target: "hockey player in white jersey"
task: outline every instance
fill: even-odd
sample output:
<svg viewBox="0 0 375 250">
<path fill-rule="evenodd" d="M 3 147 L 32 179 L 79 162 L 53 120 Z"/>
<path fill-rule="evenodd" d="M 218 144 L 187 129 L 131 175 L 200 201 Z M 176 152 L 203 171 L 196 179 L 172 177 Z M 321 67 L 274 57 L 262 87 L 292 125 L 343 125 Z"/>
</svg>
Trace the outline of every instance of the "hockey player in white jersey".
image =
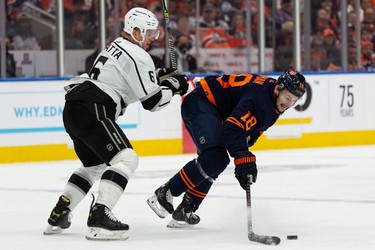
<svg viewBox="0 0 375 250">
<path fill-rule="evenodd" d="M 158 21 L 153 13 L 143 8 L 133 8 L 124 16 L 124 28 L 119 38 L 106 47 L 98 56 L 89 73 L 73 79 L 66 87 L 65 105 L 63 113 L 63 120 L 66 131 L 73 141 L 75 151 L 82 164 L 70 177 L 61 196 L 52 211 L 48 220 L 48 225 L 44 232 L 45 235 L 60 233 L 71 225 L 71 212 L 87 194 L 95 182 L 100 180 L 97 200 L 91 204 L 87 224 L 89 229 L 86 239 L 123 240 L 128 238 L 129 225 L 121 222 L 113 215 L 112 210 L 122 195 L 132 173 L 136 170 L 138 163 L 138 157 L 127 137 L 115 121 L 123 114 L 129 104 L 140 101 L 144 109 L 151 111 L 159 111 L 170 103 L 173 94 L 184 95 L 188 89 L 187 76 L 178 74 L 172 69 L 156 69 L 150 56 L 146 51 L 151 43 L 159 37 Z"/>
</svg>

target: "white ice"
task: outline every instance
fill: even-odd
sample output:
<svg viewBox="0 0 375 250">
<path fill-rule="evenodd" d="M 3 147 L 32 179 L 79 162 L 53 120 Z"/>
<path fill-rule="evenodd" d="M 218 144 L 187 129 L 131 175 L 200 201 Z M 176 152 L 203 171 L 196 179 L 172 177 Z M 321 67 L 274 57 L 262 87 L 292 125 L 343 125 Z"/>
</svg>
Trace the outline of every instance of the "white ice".
<svg viewBox="0 0 375 250">
<path fill-rule="evenodd" d="M 60 235 L 42 236 L 50 212 L 62 191 L 69 176 L 79 165 L 79 161 L 70 161 L 16 164 L 0 164 L 0 250 L 29 249 L 97 250 L 110 249 L 174 249 L 252 249 L 273 249 L 314 250 L 318 249 L 341 250 L 350 250 L 375 249 L 375 146 L 358 146 L 352 147 L 266 151 L 256 151 L 259 172 L 257 183 L 252 186 L 252 211 L 254 232 L 259 234 L 280 236 L 282 242 L 277 246 L 267 246 L 249 241 L 247 237 L 247 225 L 245 193 L 239 186 L 233 174 L 234 167 L 232 163 L 215 182 L 209 194 L 198 211 L 202 221 L 192 229 L 166 229 L 170 216 L 163 220 L 156 216 L 146 204 L 146 200 L 158 186 L 164 183 L 195 155 L 141 157 L 139 167 L 130 180 L 124 194 L 113 211 L 117 218 L 130 225 L 130 237 L 127 241 L 103 242 L 86 240 L 84 236 L 87 231 L 86 221 L 91 201 L 91 196 L 86 197 L 73 212 L 73 222 L 70 228 Z M 298 240 L 287 240 L 286 235 L 298 235 Z M 97 183 L 91 191 L 97 194 Z M 174 203 L 176 207 L 181 199 L 179 196 Z"/>
</svg>

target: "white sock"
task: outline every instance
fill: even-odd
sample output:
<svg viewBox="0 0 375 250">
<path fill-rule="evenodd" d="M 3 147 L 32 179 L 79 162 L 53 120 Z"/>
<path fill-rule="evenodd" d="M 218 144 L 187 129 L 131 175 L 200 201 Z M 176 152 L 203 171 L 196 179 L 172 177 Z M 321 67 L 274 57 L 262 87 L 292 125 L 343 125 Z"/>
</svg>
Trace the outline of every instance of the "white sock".
<svg viewBox="0 0 375 250">
<path fill-rule="evenodd" d="M 111 210 L 112 210 L 122 195 L 123 194 L 123 190 L 112 182 L 107 180 L 101 180 L 99 186 L 99 194 L 96 203 L 102 204 L 106 206 Z"/>
</svg>

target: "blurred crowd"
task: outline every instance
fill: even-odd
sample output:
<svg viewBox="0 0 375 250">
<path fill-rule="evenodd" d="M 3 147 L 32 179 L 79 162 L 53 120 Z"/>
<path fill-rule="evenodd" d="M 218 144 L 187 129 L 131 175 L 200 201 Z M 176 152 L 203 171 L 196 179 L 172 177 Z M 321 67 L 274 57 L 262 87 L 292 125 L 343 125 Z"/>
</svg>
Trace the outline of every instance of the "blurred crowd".
<svg viewBox="0 0 375 250">
<path fill-rule="evenodd" d="M 250 14 L 251 18 L 251 38 L 246 40 L 246 5 L 244 0 L 201 0 L 200 12 L 198 22 L 199 30 L 196 29 L 196 0 L 169 0 L 170 19 L 176 47 L 181 56 L 190 55 L 190 64 L 185 62 L 185 67 L 194 69 L 196 62 L 190 51 L 197 43 L 202 48 L 242 48 L 249 46 L 256 48 L 258 39 L 258 0 L 251 0 Z M 313 71 L 332 71 L 341 70 L 342 43 L 341 39 L 340 0 L 311 0 L 311 34 L 310 64 Z M 375 70 L 374 54 L 375 34 L 375 0 L 360 0 L 360 16 L 357 16 L 355 0 L 348 0 L 347 12 L 348 56 L 349 70 Z M 293 0 L 277 0 L 277 8 L 275 13 L 272 8 L 273 0 L 265 0 L 264 16 L 265 20 L 266 48 L 274 48 L 274 71 L 281 71 L 293 65 Z M 98 25 L 98 0 L 64 0 L 64 17 L 65 49 L 97 49 Z M 52 34 L 39 38 L 33 31 L 29 17 L 20 11 L 21 4 L 28 2 L 45 11 L 52 14 L 56 13 L 56 0 L 8 0 L 6 25 L 8 38 L 7 49 L 12 50 L 44 50 L 53 49 Z M 160 24 L 164 25 L 164 16 L 160 0 L 135 0 L 119 1 L 120 20 L 114 20 L 114 0 L 106 0 L 106 44 L 114 40 L 119 31 L 116 27 L 122 28 L 122 18 L 131 7 L 144 7 L 152 11 L 160 19 Z M 153 44 L 153 48 L 165 48 L 165 32 L 161 28 L 161 37 Z M 358 67 L 356 42 L 358 31 L 360 35 L 361 61 Z M 360 30 L 356 30 L 356 21 L 360 19 Z M 301 44 L 304 40 L 303 27 L 301 27 Z M 301 23 L 303 26 L 303 17 L 301 12 Z"/>
</svg>

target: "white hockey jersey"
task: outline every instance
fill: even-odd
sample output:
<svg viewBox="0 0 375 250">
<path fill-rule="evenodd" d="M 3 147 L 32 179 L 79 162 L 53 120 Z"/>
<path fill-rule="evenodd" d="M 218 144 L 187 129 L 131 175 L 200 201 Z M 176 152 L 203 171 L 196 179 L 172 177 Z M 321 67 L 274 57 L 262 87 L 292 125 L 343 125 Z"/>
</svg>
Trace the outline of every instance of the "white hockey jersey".
<svg viewBox="0 0 375 250">
<path fill-rule="evenodd" d="M 145 109 L 152 111 L 157 111 L 168 105 L 173 95 L 169 88 L 159 86 L 154 64 L 150 55 L 144 50 L 138 46 L 123 38 L 119 37 L 102 51 L 98 55 L 89 73 L 73 79 L 69 83 L 78 84 L 88 80 L 93 83 L 112 98 L 117 105 L 116 112 L 116 118 L 125 112 L 126 106 L 135 102 L 140 101 Z"/>
</svg>

